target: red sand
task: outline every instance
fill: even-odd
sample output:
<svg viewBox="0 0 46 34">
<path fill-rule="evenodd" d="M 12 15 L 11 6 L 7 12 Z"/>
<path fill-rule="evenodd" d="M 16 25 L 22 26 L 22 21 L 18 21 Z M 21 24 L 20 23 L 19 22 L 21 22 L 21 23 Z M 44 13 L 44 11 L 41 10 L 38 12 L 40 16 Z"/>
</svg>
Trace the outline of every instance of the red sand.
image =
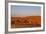
<svg viewBox="0 0 46 34">
<path fill-rule="evenodd" d="M 21 23 L 19 22 L 14 23 L 16 24 L 11 24 L 11 28 L 20 28 L 31 27 L 40 27 L 41 25 L 41 16 L 29 16 L 21 18 L 22 17 L 14 17 L 16 16 L 13 17 L 12 15 L 11 19 L 20 20 L 20 21 L 23 20 L 31 20 L 33 22 L 31 23 L 25 22 L 27 23 L 22 22 Z"/>
</svg>

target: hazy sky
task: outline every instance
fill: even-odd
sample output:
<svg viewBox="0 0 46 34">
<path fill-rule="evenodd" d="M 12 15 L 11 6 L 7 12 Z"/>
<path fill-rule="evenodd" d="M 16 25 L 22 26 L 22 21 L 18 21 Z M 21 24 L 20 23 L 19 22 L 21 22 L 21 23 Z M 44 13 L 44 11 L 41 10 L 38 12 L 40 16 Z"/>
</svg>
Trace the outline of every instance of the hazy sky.
<svg viewBox="0 0 46 34">
<path fill-rule="evenodd" d="M 39 6 L 24 6 L 12 5 L 11 8 L 11 15 L 14 16 L 40 16 L 41 14 L 41 7 Z"/>
</svg>

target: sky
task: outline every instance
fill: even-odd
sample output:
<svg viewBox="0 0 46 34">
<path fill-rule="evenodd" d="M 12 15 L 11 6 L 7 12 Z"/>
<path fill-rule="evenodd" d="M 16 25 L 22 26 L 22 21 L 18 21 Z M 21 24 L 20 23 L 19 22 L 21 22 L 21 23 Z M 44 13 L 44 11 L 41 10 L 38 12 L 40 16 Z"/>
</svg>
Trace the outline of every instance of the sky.
<svg viewBox="0 0 46 34">
<path fill-rule="evenodd" d="M 11 5 L 11 16 L 23 17 L 24 16 L 41 16 L 41 7 L 39 6 L 23 6 L 15 5 Z"/>
</svg>

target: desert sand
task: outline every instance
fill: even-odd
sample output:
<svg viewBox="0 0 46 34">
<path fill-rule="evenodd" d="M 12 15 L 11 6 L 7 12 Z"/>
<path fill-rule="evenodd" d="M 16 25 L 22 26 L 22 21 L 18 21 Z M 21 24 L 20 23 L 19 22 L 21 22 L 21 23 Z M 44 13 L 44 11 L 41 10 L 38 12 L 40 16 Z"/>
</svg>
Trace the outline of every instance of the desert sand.
<svg viewBox="0 0 46 34">
<path fill-rule="evenodd" d="M 21 17 L 11 16 L 11 28 L 26 28 L 37 27 L 41 27 L 41 16 L 31 16 Z"/>
</svg>

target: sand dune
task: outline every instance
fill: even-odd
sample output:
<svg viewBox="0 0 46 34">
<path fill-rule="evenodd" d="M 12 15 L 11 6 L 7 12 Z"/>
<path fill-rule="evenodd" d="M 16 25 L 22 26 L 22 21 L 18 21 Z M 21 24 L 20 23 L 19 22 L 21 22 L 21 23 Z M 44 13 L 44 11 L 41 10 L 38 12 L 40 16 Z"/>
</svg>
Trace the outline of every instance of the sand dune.
<svg viewBox="0 0 46 34">
<path fill-rule="evenodd" d="M 11 28 L 23 28 L 28 27 L 26 28 L 31 27 L 40 27 L 41 25 L 41 16 L 31 16 L 21 17 L 11 16 L 11 20 L 12 18 L 11 23 Z"/>
</svg>

